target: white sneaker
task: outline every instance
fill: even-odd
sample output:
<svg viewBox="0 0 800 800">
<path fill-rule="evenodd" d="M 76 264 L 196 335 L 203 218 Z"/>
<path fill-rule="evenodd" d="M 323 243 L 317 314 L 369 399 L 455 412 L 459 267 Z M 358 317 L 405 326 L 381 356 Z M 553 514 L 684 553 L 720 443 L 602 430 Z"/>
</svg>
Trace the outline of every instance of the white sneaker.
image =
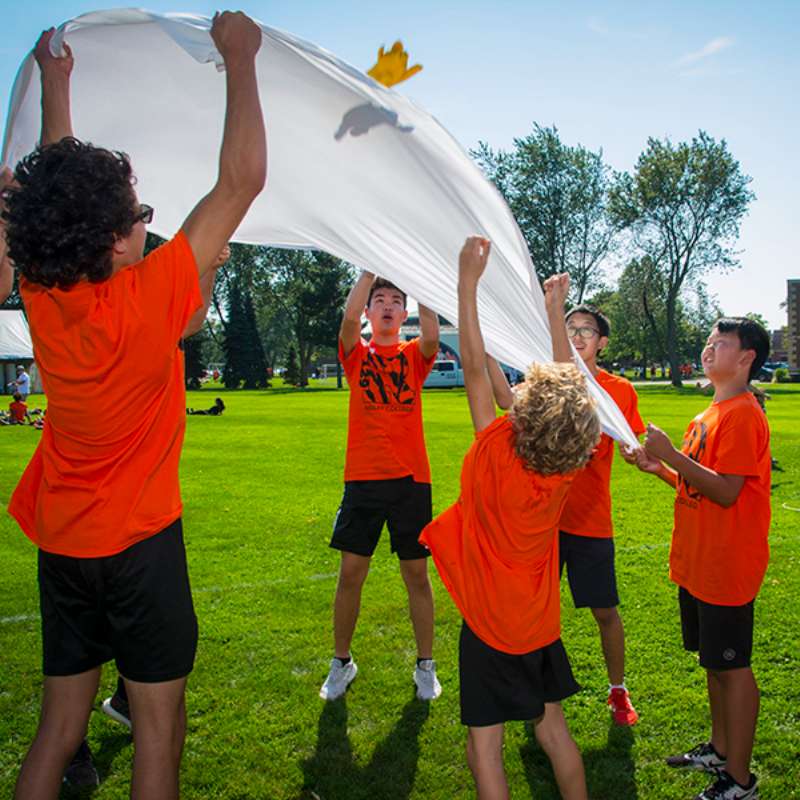
<svg viewBox="0 0 800 800">
<path fill-rule="evenodd" d="M 331 661 L 330 670 L 320 690 L 319 694 L 322 699 L 329 700 L 334 700 L 345 694 L 349 685 L 355 678 L 357 671 L 357 667 L 352 658 L 344 667 L 338 658 L 334 657 Z"/>
<path fill-rule="evenodd" d="M 431 659 L 427 659 L 419 662 L 415 669 L 413 676 L 413 680 L 417 687 L 417 691 L 416 695 L 419 700 L 432 701 L 440 696 L 442 689 L 436 675 L 435 661 Z"/>
</svg>

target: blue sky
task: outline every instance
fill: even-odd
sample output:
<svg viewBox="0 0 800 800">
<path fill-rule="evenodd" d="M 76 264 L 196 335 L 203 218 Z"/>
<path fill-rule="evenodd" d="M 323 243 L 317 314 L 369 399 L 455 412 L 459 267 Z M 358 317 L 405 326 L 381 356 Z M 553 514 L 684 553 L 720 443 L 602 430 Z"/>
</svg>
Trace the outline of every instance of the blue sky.
<svg viewBox="0 0 800 800">
<path fill-rule="evenodd" d="M 399 88 L 438 118 L 465 147 L 473 147 L 480 139 L 495 147 L 507 147 L 536 123 L 557 126 L 564 141 L 602 150 L 612 167 L 631 171 L 649 136 L 688 140 L 702 128 L 716 138 L 725 138 L 758 196 L 743 224 L 740 242 L 742 269 L 707 281 L 728 314 L 758 311 L 775 327 L 785 324 L 785 313 L 777 307 L 786 295 L 786 278 L 800 276 L 795 237 L 800 164 L 796 149 L 800 134 L 800 112 L 795 101 L 800 78 L 800 0 L 768 0 L 758 3 L 726 2 L 515 2 L 500 0 L 490 3 L 440 1 L 392 3 L 236 0 L 239 7 L 265 23 L 309 39 L 365 70 L 373 64 L 377 47 L 401 37 L 414 62 L 422 63 L 423 71 Z M 0 106 L 4 128 L 9 93 L 17 68 L 42 28 L 107 5 L 69 0 L 0 1 Z M 158 11 L 186 11 L 209 15 L 221 6 L 197 0 L 152 0 L 145 7 Z"/>
</svg>

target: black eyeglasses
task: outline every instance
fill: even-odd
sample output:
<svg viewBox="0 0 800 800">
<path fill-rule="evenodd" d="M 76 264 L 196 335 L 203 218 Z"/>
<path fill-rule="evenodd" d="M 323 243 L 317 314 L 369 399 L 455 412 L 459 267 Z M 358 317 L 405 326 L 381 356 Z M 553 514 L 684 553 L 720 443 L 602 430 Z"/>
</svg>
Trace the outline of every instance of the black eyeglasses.
<svg viewBox="0 0 800 800">
<path fill-rule="evenodd" d="M 134 218 L 134 224 L 140 222 L 145 224 L 149 224 L 152 222 L 154 214 L 154 208 L 146 204 L 139 204 L 139 211 Z"/>
</svg>

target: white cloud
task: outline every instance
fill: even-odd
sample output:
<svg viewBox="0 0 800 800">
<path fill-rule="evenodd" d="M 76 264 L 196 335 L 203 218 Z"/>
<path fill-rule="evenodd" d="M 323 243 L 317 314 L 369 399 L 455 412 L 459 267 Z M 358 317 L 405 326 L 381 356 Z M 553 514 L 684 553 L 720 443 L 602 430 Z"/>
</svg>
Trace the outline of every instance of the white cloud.
<svg viewBox="0 0 800 800">
<path fill-rule="evenodd" d="M 695 63 L 718 53 L 734 44 L 734 39 L 729 37 L 719 37 L 710 41 L 699 50 L 684 55 L 676 61 L 676 66 L 684 66 Z"/>
</svg>

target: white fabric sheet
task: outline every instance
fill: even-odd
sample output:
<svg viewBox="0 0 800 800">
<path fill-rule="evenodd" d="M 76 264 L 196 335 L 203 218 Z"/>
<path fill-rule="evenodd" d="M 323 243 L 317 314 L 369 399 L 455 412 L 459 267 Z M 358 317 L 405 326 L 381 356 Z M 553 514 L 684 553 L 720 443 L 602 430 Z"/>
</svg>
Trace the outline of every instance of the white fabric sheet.
<svg viewBox="0 0 800 800">
<path fill-rule="evenodd" d="M 0 359 L 5 360 L 25 360 L 33 358 L 32 344 L 27 320 L 21 310 L 0 310 Z"/>
<path fill-rule="evenodd" d="M 493 251 L 479 293 L 479 312 L 488 352 L 522 371 L 532 362 L 553 358 L 542 295 L 524 240 L 504 200 L 450 134 L 426 111 L 319 47 L 262 24 L 263 42 L 256 65 L 267 127 L 269 162 L 267 186 L 236 233 L 236 241 L 280 247 L 321 249 L 392 280 L 419 301 L 457 324 L 457 256 L 466 236 L 476 233 L 492 239 Z M 52 47 L 66 38 L 76 58 L 71 87 L 74 129 L 79 138 L 130 154 L 137 177 L 139 198 L 157 209 L 152 230 L 169 237 L 177 230 L 197 200 L 209 190 L 215 181 L 224 114 L 225 88 L 207 18 L 181 14 L 162 15 L 129 9 L 89 13 L 62 25 Z M 13 90 L 3 149 L 3 163 L 13 165 L 35 147 L 40 125 L 40 89 L 37 65 L 29 55 L 22 65 Z M 618 408 L 594 382 L 604 429 L 616 438 L 634 445 L 636 440 Z M 463 103 L 475 103 L 468 87 L 464 87 Z"/>
</svg>

